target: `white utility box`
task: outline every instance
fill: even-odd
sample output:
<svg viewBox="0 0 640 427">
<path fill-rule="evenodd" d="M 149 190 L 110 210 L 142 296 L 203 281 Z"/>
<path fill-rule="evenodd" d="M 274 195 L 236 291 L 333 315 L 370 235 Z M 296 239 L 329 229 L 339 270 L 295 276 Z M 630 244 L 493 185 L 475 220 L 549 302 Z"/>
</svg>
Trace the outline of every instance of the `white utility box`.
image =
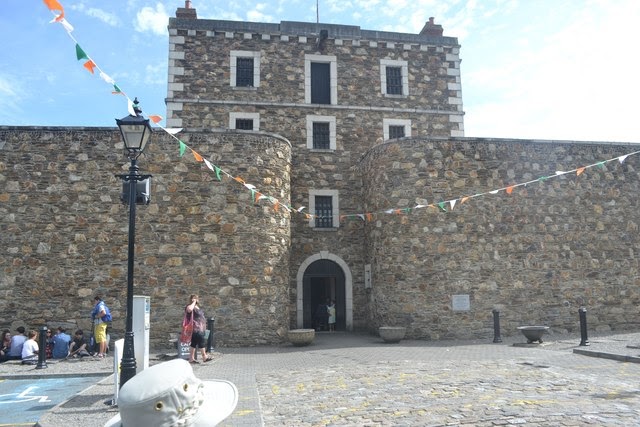
<svg viewBox="0 0 640 427">
<path fill-rule="evenodd" d="M 149 342 L 150 320 L 150 296 L 144 296 L 134 295 L 133 300 L 132 323 L 132 327 L 134 335 L 134 346 L 136 362 L 136 373 L 139 373 L 143 370 L 149 367 Z"/>
</svg>

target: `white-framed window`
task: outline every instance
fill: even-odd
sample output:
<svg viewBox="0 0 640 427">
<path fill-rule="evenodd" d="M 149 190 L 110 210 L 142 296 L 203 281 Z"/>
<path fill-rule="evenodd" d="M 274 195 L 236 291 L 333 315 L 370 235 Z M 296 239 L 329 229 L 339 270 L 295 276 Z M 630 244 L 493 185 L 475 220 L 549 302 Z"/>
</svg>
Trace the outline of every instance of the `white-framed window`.
<svg viewBox="0 0 640 427">
<path fill-rule="evenodd" d="M 307 148 L 312 149 L 336 150 L 336 118 L 333 116 L 306 115 Z"/>
<path fill-rule="evenodd" d="M 232 50 L 230 53 L 230 86 L 235 87 L 257 88 L 260 84 L 260 51 L 242 51 Z"/>
<path fill-rule="evenodd" d="M 394 139 L 402 137 L 411 137 L 411 119 L 383 119 L 383 124 L 384 140 Z"/>
<path fill-rule="evenodd" d="M 260 127 L 260 113 L 238 112 L 229 112 L 229 129 L 250 130 L 259 131 Z"/>
<path fill-rule="evenodd" d="M 324 104 L 337 105 L 337 56 L 327 55 L 305 54 L 305 103 L 310 104 Z"/>
<path fill-rule="evenodd" d="M 313 215 L 309 222 L 309 226 L 315 229 L 334 229 L 339 227 L 339 194 L 337 190 L 309 190 L 309 212 Z"/>
<path fill-rule="evenodd" d="M 383 95 L 390 96 L 407 96 L 409 92 L 408 85 L 408 65 L 407 61 L 402 60 L 380 59 L 380 70 L 381 90 Z"/>
</svg>

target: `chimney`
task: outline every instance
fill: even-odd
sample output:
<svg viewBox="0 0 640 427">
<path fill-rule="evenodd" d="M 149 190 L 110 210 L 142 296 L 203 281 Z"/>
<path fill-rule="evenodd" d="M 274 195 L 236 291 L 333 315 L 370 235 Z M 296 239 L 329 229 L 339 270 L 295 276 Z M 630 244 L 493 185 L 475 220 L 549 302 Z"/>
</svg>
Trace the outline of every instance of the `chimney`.
<svg viewBox="0 0 640 427">
<path fill-rule="evenodd" d="M 434 17 L 430 17 L 428 22 L 426 22 L 423 28 L 419 34 L 421 35 L 442 37 L 443 33 L 443 28 L 440 24 L 435 24 L 434 19 Z"/>
<path fill-rule="evenodd" d="M 181 19 L 197 19 L 197 16 L 196 9 L 191 7 L 191 0 L 185 0 L 185 7 L 183 8 L 178 8 L 176 11 L 176 18 Z"/>
</svg>

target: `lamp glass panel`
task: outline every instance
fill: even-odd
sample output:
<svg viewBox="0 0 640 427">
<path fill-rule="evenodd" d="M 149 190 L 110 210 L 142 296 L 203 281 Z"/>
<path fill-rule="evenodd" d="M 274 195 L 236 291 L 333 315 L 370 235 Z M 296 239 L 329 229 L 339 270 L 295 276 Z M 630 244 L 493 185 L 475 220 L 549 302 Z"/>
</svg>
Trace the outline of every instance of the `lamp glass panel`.
<svg viewBox="0 0 640 427">
<path fill-rule="evenodd" d="M 150 134 L 147 130 L 147 126 L 142 124 L 138 125 L 122 125 L 121 128 L 124 140 L 125 146 L 128 150 L 139 151 L 143 151 L 149 138 Z"/>
</svg>

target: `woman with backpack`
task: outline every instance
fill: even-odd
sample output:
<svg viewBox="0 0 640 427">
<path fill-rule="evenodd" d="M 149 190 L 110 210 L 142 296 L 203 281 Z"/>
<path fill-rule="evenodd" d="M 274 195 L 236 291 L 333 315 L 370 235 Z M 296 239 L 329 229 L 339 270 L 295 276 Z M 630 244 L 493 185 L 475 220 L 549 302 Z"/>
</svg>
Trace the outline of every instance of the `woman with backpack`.
<svg viewBox="0 0 640 427">
<path fill-rule="evenodd" d="M 106 332 L 107 326 L 106 322 L 110 322 L 112 319 L 110 312 L 108 308 L 100 296 L 95 296 L 94 301 L 95 305 L 91 313 L 91 317 L 94 325 L 94 338 L 99 347 L 98 353 L 96 356 L 99 358 L 104 358 L 107 351 L 107 336 Z"/>
</svg>

